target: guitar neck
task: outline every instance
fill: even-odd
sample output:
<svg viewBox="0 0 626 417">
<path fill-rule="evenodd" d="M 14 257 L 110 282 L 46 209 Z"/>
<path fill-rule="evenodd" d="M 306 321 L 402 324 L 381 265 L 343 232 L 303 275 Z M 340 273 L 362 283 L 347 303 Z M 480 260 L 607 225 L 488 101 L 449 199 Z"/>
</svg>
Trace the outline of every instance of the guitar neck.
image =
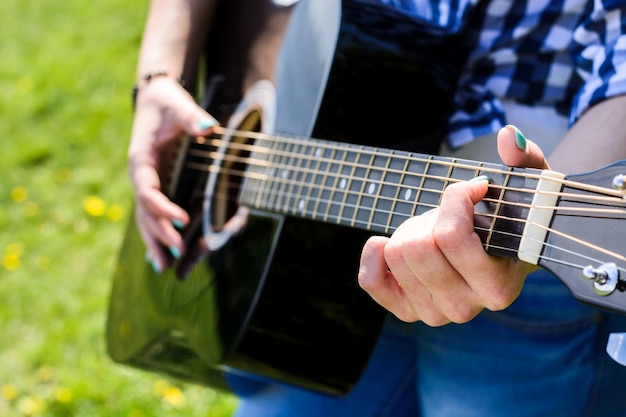
<svg viewBox="0 0 626 417">
<path fill-rule="evenodd" d="M 389 235 L 405 220 L 439 206 L 443 191 L 449 184 L 482 175 L 489 176 L 491 184 L 488 198 L 476 207 L 476 228 L 487 250 L 500 255 L 516 256 L 524 223 L 541 171 L 506 167 L 501 165 L 372 147 L 310 139 L 271 138 L 256 141 L 252 162 L 241 196 L 241 203 L 250 207 L 281 214 L 368 230 Z"/>
</svg>

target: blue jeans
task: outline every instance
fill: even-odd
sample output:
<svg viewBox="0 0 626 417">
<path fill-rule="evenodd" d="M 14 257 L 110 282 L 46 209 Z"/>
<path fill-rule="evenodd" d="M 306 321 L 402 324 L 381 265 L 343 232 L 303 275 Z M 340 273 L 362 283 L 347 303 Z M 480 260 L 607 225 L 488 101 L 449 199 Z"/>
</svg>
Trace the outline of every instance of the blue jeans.
<svg viewBox="0 0 626 417">
<path fill-rule="evenodd" d="M 420 323 L 408 324 L 389 318 L 366 370 L 354 389 L 346 396 L 335 398 L 281 385 L 265 385 L 242 398 L 235 417 L 319 416 L 397 417 L 410 416 L 433 417 L 541 417 L 573 417 L 577 416 L 626 417 L 626 368 L 614 362 L 604 351 L 609 332 L 626 332 L 626 316 L 604 313 L 575 301 L 559 280 L 543 270 L 528 276 L 522 295 L 512 306 L 501 312 L 483 312 L 470 323 L 432 328 Z"/>
</svg>

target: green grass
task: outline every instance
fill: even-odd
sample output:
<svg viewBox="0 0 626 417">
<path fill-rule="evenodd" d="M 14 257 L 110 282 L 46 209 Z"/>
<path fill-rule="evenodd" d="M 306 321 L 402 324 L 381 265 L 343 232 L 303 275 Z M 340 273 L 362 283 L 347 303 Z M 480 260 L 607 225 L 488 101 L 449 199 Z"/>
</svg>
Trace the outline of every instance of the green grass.
<svg viewBox="0 0 626 417">
<path fill-rule="evenodd" d="M 104 334 L 112 274 L 132 200 L 125 161 L 131 122 L 129 89 L 134 79 L 136 59 L 149 1 L 107 0 L 3 0 L 3 11 L 0 15 L 0 130 L 2 137 L 0 164 L 0 356 L 0 416 L 24 416 L 230 416 L 236 400 L 226 394 L 114 363 L 106 354 Z"/>
</svg>

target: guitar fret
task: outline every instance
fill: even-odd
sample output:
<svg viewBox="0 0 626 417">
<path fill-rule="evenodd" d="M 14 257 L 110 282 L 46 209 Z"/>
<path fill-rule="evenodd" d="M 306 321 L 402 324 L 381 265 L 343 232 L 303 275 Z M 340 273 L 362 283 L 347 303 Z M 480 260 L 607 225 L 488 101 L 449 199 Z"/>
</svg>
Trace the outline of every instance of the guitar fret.
<svg viewBox="0 0 626 417">
<path fill-rule="evenodd" d="M 498 216 L 497 215 L 501 209 L 505 191 L 511 176 L 510 177 L 510 173 L 506 174 L 505 178 L 502 184 L 497 202 L 493 211 L 496 215 L 492 216 L 487 236 L 483 244 L 486 250 L 488 251 L 493 237 L 493 233 Z"/>
<path fill-rule="evenodd" d="M 429 171 L 433 157 L 434 156 L 429 156 L 428 161 L 424 164 L 423 173 L 419 185 L 417 192 L 417 195 L 415 200 L 416 202 L 411 213 L 411 216 L 415 216 L 417 214 L 421 214 L 426 211 L 430 209 L 430 207 L 426 209 L 422 210 L 419 204 L 422 198 L 423 193 L 425 186 L 427 176 L 427 172 Z"/>
<path fill-rule="evenodd" d="M 337 153 L 342 155 L 341 161 L 337 163 L 331 163 L 329 169 L 330 167 L 330 173 L 334 173 L 335 175 L 332 187 L 330 189 L 329 194 L 329 198 L 325 200 L 326 208 L 326 212 L 323 217 L 324 221 L 328 221 L 334 204 L 333 201 L 338 189 L 338 184 L 340 188 L 345 188 L 346 179 L 341 177 L 342 172 L 345 165 L 346 160 L 350 153 L 346 150 L 338 149 Z M 337 167 L 337 171 L 333 171 L 333 167 Z"/>
<path fill-rule="evenodd" d="M 399 196 L 406 176 L 407 169 L 409 162 L 409 158 L 405 158 L 402 168 L 400 171 L 399 178 L 396 180 L 392 180 L 387 183 L 390 184 L 397 184 L 394 195 L 392 199 L 392 203 L 388 211 L 387 221 L 384 223 L 380 223 L 385 225 L 385 233 L 390 235 L 390 228 L 393 224 L 394 214 L 397 210 L 399 200 Z M 388 173 L 387 177 L 391 176 L 396 173 Z"/>
<path fill-rule="evenodd" d="M 359 195 L 351 191 L 355 187 L 359 188 L 363 181 L 361 178 L 355 177 L 355 173 L 359 168 L 358 163 L 359 159 L 362 155 L 360 150 L 358 151 L 349 151 L 346 161 L 351 164 L 347 167 L 343 167 L 350 171 L 347 175 L 348 180 L 344 182 L 345 176 L 340 181 L 340 188 L 342 188 L 343 197 L 338 209 L 340 209 L 336 215 L 336 222 L 339 224 L 343 223 L 342 219 L 350 217 L 350 214 L 345 214 L 346 209 L 349 198 L 353 195 Z M 354 211 L 354 206 L 348 206 L 348 212 Z"/>
<path fill-rule="evenodd" d="M 386 157 L 380 156 L 385 159 L 384 169 L 381 172 L 381 177 L 378 181 L 378 186 L 372 202 L 369 206 L 370 208 L 370 213 L 366 225 L 367 227 L 371 227 L 372 224 L 376 224 L 385 225 L 385 223 L 379 222 L 381 223 L 374 222 L 378 215 L 382 214 L 384 215 L 385 211 L 390 211 L 389 205 L 393 204 L 393 200 L 379 198 L 385 194 L 382 192 L 390 186 L 397 189 L 399 187 L 393 182 L 387 183 L 387 179 L 391 174 L 389 168 L 393 159 L 393 151 L 390 151 Z M 372 163 L 376 166 L 376 162 Z"/>
<path fill-rule="evenodd" d="M 431 163 L 426 174 L 423 182 L 423 186 L 421 190 L 420 199 L 426 211 L 436 207 L 439 207 L 444 188 L 449 176 L 450 169 L 444 165 Z"/>
<path fill-rule="evenodd" d="M 424 175 L 419 172 L 427 170 L 427 163 L 422 160 L 415 159 L 413 153 L 405 153 L 400 174 L 396 174 L 397 179 L 393 180 L 397 184 L 397 189 L 393 191 L 394 197 L 393 205 L 389 209 L 388 219 L 385 224 L 385 232 L 390 234 L 404 221 L 415 214 L 419 205 L 419 199 L 424 180 Z"/>
<path fill-rule="evenodd" d="M 299 175 L 303 174 L 300 168 L 302 143 L 299 143 L 294 144 L 292 155 L 297 155 L 289 164 L 291 176 L 291 179 L 288 179 L 286 187 L 287 189 L 284 199 L 284 212 L 294 211 L 297 207 L 295 195 L 296 195 L 295 187 L 298 187 Z"/>
<path fill-rule="evenodd" d="M 376 156 L 374 152 L 366 159 L 368 159 L 366 163 L 362 165 L 360 161 L 362 154 L 358 153 L 356 162 L 355 164 L 354 177 L 360 179 L 360 185 L 357 184 L 359 189 L 358 192 L 352 193 L 348 193 L 348 198 L 346 199 L 349 209 L 354 213 L 350 216 L 345 216 L 345 218 L 350 217 L 352 218 L 349 223 L 352 227 L 357 223 L 357 219 L 360 212 L 366 209 L 373 211 L 373 206 L 363 203 L 364 195 L 370 186 L 374 186 L 375 181 L 372 177 L 372 168 Z M 359 173 L 362 171 L 366 171 L 361 174 Z"/>
<path fill-rule="evenodd" d="M 314 196 L 314 191 L 318 191 L 319 196 L 319 187 L 315 187 L 318 185 L 318 172 L 324 172 L 324 170 L 320 168 L 323 162 L 324 154 L 325 150 L 321 146 L 315 145 L 312 149 L 314 148 L 313 157 L 312 155 L 311 161 L 315 160 L 315 166 L 312 170 L 312 175 L 307 178 L 306 182 L 308 190 L 305 200 L 305 207 L 303 207 L 302 213 L 306 214 L 308 211 L 307 207 L 315 197 Z M 314 208 L 311 213 L 311 218 L 316 218 L 316 211 L 320 200 L 315 200 Z"/>
<path fill-rule="evenodd" d="M 295 178 L 297 185 L 297 192 L 294 192 L 294 201 L 297 203 L 292 206 L 292 213 L 295 214 L 299 213 L 306 216 L 306 206 L 308 203 L 308 197 L 311 191 L 312 177 L 314 175 L 311 166 L 314 160 L 311 153 L 313 146 L 305 143 L 302 154 L 306 156 L 306 164 L 303 165 L 302 169 L 298 171 Z"/>
<path fill-rule="evenodd" d="M 291 174 L 291 170 L 292 150 L 294 146 L 294 142 L 286 143 L 283 152 L 283 156 L 281 160 L 280 168 L 278 177 L 280 182 L 279 188 L 276 194 L 275 204 L 274 206 L 276 210 L 279 210 L 282 205 L 284 211 L 283 199 L 286 198 L 286 189 Z"/>
<path fill-rule="evenodd" d="M 324 153 L 323 160 L 320 164 L 320 171 L 325 173 L 316 184 L 317 196 L 315 206 L 313 211 L 315 218 L 319 219 L 320 212 L 327 210 L 328 201 L 325 196 L 331 193 L 331 187 L 327 186 L 336 181 L 330 175 L 332 168 L 332 163 L 328 161 L 334 161 L 336 158 L 337 148 L 325 148 Z M 325 215 L 321 219 L 325 219 Z M 328 157 L 325 156 L 328 152 Z"/>
<path fill-rule="evenodd" d="M 256 206 L 257 207 L 269 209 L 270 207 L 269 202 L 271 195 L 272 186 L 275 182 L 276 163 L 275 161 L 279 154 L 277 150 L 279 143 L 275 141 L 268 146 L 267 159 L 268 163 L 265 169 L 266 180 L 262 182 L 257 195 Z"/>
<path fill-rule="evenodd" d="M 441 201 L 443 197 L 443 192 L 450 182 L 450 180 L 454 166 L 454 164 L 458 160 L 454 159 L 453 159 L 451 164 L 448 168 L 447 173 L 445 177 L 445 180 L 441 180 L 442 184 L 441 185 L 439 197 L 438 201 L 437 206 L 441 206 Z"/>
<path fill-rule="evenodd" d="M 253 201 L 258 198 L 259 185 L 263 183 L 260 179 L 262 175 L 262 163 L 255 163 L 248 166 L 247 172 L 244 172 L 242 182 L 242 192 L 240 196 L 240 203 L 245 204 L 249 204 Z M 251 160 L 259 159 L 256 155 L 256 153 L 251 154 Z"/>
</svg>

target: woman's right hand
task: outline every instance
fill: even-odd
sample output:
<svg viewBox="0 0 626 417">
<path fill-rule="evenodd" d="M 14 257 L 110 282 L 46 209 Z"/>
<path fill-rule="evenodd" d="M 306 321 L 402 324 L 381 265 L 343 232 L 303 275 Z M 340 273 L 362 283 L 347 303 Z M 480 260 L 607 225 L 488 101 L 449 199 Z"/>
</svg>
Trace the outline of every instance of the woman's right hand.
<svg viewBox="0 0 626 417">
<path fill-rule="evenodd" d="M 135 217 L 140 234 L 146 246 L 147 256 L 156 272 L 160 272 L 169 267 L 173 259 L 179 259 L 186 250 L 179 230 L 189 223 L 189 215 L 182 208 L 172 202 L 163 192 L 159 168 L 163 164 L 167 147 L 187 134 L 196 135 L 210 135 L 217 122 L 213 117 L 198 105 L 190 94 L 173 78 L 165 76 L 152 77 L 150 82 L 140 87 L 136 102 L 134 119 L 128 155 L 128 165 L 135 198 Z"/>
</svg>

